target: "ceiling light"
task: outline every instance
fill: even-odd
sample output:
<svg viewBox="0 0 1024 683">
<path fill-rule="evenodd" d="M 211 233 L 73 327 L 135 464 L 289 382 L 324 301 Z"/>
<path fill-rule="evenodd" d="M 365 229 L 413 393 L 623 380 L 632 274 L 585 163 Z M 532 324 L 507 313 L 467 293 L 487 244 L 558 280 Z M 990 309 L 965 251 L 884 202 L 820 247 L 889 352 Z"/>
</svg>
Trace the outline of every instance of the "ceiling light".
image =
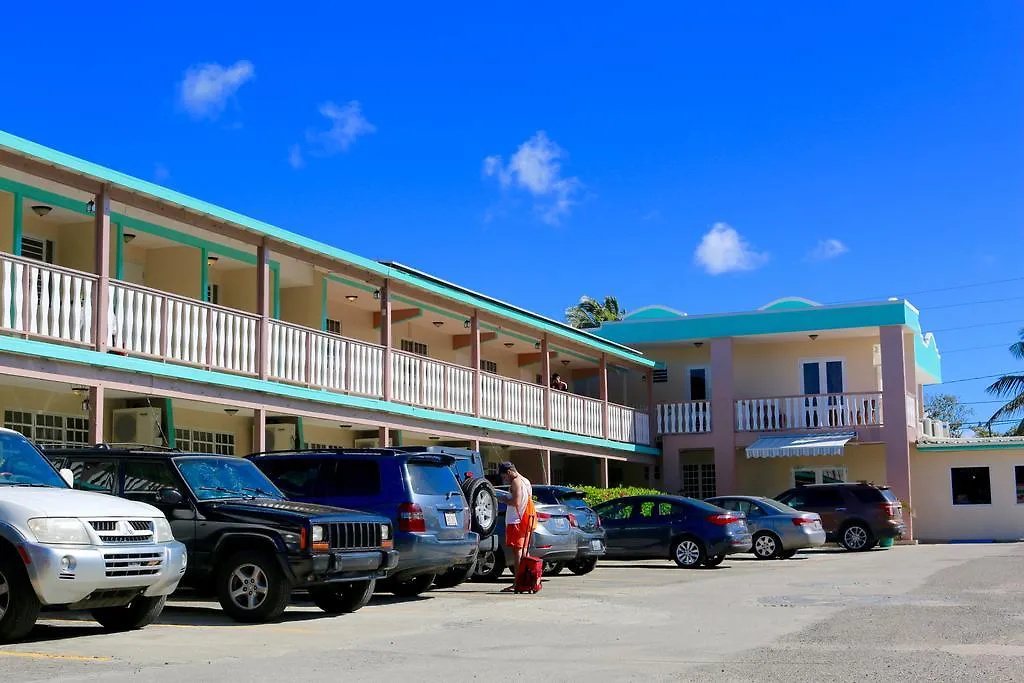
<svg viewBox="0 0 1024 683">
<path fill-rule="evenodd" d="M 514 343 L 510 342 L 505 342 L 504 345 L 507 348 L 512 348 L 514 345 Z"/>
<path fill-rule="evenodd" d="M 380 289 L 376 289 L 373 293 L 373 296 L 375 300 L 379 300 L 381 297 L 381 293 Z"/>
<path fill-rule="evenodd" d="M 340 423 L 339 428 L 344 429 L 351 429 L 352 425 L 348 424 L 341 424 Z"/>
<path fill-rule="evenodd" d="M 560 362 L 565 366 L 566 366 L 570 364 L 570 360 L 566 359 L 564 359 Z"/>
<path fill-rule="evenodd" d="M 345 298 L 347 301 L 352 302 L 356 301 L 359 297 L 356 295 L 346 295 Z"/>
<path fill-rule="evenodd" d="M 126 233 L 128 232 L 122 234 L 122 239 L 125 244 L 132 242 L 137 236 L 133 233 Z"/>
<path fill-rule="evenodd" d="M 214 255 L 209 255 L 207 259 L 208 266 L 212 266 L 216 264 L 219 260 L 219 257 L 218 257 Z"/>
<path fill-rule="evenodd" d="M 809 334 L 808 336 L 812 341 L 817 339 L 819 335 L 815 334 Z"/>
<path fill-rule="evenodd" d="M 78 386 L 72 388 L 72 392 L 76 395 L 80 396 L 89 394 L 89 388 L 87 387 Z"/>
<path fill-rule="evenodd" d="M 442 321 L 433 321 L 433 325 L 438 328 L 444 325 L 444 322 Z"/>
<path fill-rule="evenodd" d="M 40 217 L 44 217 L 52 211 L 52 207 L 45 205 L 34 205 L 30 208 L 36 215 Z"/>
<path fill-rule="evenodd" d="M 697 341 L 699 342 L 694 342 L 694 346 L 697 348 L 701 348 L 703 346 L 703 342 Z"/>
<path fill-rule="evenodd" d="M 464 322 L 464 328 L 466 329 L 470 329 L 472 325 L 472 323 L 470 319 L 466 319 Z"/>
<path fill-rule="evenodd" d="M 239 411 L 239 409 L 235 408 L 226 408 L 225 407 L 224 412 L 232 416 L 236 415 Z"/>
<path fill-rule="evenodd" d="M 435 441 L 440 440 L 441 437 L 439 436 L 430 436 L 429 439 Z"/>
</svg>

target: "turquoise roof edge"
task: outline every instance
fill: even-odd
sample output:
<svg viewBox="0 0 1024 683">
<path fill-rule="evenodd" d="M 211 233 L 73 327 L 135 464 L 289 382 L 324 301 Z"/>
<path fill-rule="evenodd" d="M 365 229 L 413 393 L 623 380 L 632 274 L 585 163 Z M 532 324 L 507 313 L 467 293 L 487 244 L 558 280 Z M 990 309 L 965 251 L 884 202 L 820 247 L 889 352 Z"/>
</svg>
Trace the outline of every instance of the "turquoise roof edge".
<svg viewBox="0 0 1024 683">
<path fill-rule="evenodd" d="M 654 362 L 639 353 L 612 340 L 578 330 L 530 311 L 491 299 L 482 299 L 464 291 L 454 291 L 440 284 L 312 239 L 236 212 L 73 156 L 0 130 L 0 146 L 88 176 L 195 211 L 316 253 L 351 264 L 382 277 L 400 281 L 451 299 L 516 320 L 525 324 L 572 339 L 577 342 L 627 360 L 643 367 L 654 368 Z"/>
</svg>

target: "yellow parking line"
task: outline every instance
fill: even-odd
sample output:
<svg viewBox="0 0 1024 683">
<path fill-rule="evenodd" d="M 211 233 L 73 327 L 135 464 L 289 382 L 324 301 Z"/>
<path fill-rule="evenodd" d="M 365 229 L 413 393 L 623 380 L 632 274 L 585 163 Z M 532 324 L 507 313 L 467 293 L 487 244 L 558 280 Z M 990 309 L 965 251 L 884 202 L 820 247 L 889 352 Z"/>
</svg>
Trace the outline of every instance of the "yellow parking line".
<svg viewBox="0 0 1024 683">
<path fill-rule="evenodd" d="M 111 657 L 82 656 L 76 655 L 66 655 L 46 653 L 27 652 L 5 651 L 0 650 L 0 657 L 16 657 L 34 659 L 47 659 L 77 661 L 112 661 Z"/>
</svg>

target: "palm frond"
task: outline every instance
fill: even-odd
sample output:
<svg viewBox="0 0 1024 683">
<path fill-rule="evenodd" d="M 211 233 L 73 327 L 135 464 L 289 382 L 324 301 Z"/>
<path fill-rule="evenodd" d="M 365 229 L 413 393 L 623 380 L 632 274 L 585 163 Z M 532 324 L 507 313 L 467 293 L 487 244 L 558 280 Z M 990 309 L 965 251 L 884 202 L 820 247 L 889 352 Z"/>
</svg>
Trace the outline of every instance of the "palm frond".
<svg viewBox="0 0 1024 683">
<path fill-rule="evenodd" d="M 1000 397 L 1024 393 L 1024 375 L 1005 375 L 990 385 L 986 390 L 989 393 Z"/>
<path fill-rule="evenodd" d="M 990 419 L 991 422 L 1001 418 L 1012 418 L 1024 411 L 1024 393 L 1019 393 L 996 411 Z"/>
</svg>

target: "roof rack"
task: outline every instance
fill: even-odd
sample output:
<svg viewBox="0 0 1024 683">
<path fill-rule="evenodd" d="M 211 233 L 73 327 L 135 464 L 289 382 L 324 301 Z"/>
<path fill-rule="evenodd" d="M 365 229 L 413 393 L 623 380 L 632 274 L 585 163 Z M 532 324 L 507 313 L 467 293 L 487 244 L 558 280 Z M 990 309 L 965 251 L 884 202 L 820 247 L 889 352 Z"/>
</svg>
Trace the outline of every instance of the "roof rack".
<svg viewBox="0 0 1024 683">
<path fill-rule="evenodd" d="M 50 446 L 43 448 L 44 451 L 61 452 L 70 452 L 93 451 L 97 450 L 104 451 L 119 451 L 173 453 L 182 453 L 180 449 L 173 447 L 149 444 L 126 442 L 103 442 L 90 445 L 86 444 L 62 445 Z"/>
</svg>

